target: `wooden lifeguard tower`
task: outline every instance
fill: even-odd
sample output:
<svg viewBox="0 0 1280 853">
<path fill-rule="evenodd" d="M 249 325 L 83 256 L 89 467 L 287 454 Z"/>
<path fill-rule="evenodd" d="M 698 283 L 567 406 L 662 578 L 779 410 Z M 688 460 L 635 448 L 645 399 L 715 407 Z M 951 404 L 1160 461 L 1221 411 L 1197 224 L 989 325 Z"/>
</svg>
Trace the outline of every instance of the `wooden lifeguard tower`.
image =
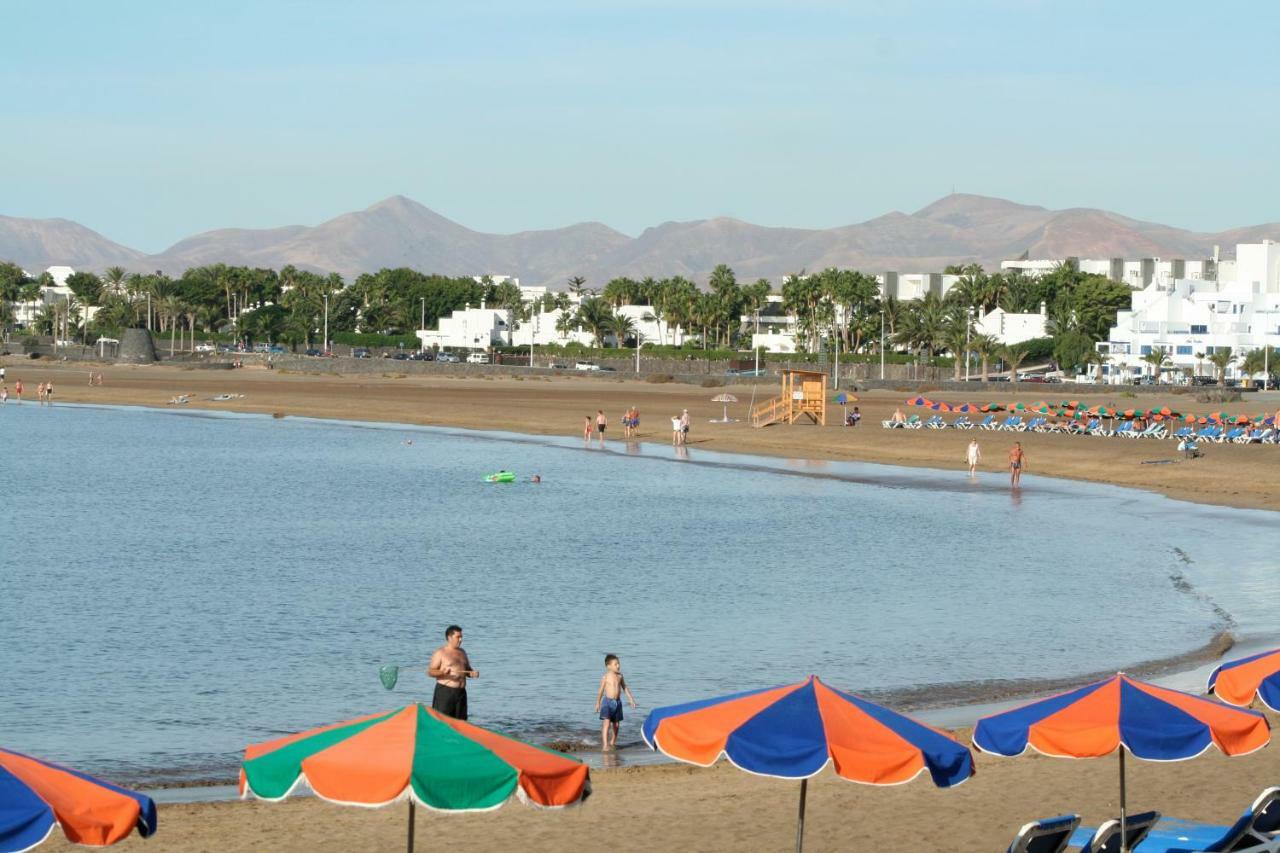
<svg viewBox="0 0 1280 853">
<path fill-rule="evenodd" d="M 781 374 L 781 395 L 754 407 L 751 413 L 753 426 L 762 427 L 781 421 L 792 424 L 803 415 L 807 415 L 814 423 L 825 426 L 826 418 L 827 374 L 823 372 L 789 369 L 782 369 Z"/>
</svg>

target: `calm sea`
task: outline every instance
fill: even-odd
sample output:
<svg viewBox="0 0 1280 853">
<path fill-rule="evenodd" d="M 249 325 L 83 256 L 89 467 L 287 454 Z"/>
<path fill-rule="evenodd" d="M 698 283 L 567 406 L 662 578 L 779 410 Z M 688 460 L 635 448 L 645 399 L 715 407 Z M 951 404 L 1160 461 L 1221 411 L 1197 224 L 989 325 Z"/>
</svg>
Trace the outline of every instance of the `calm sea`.
<svg viewBox="0 0 1280 853">
<path fill-rule="evenodd" d="M 449 623 L 458 622 L 481 679 L 470 688 L 473 720 L 536 740 L 591 740 L 599 728 L 591 710 L 605 652 L 617 653 L 642 707 L 623 727 L 628 741 L 647 707 L 820 675 L 837 686 L 915 705 L 982 699 L 988 690 L 1180 657 L 1224 630 L 1267 638 L 1280 625 L 1280 584 L 1274 583 L 1276 514 L 1198 507 L 1135 491 L 1026 476 L 1021 495 L 1011 495 L 1004 476 L 781 460 L 610 442 L 604 451 L 571 439 L 176 411 L 64 406 L 48 409 L 11 402 L 0 413 L 0 672 L 0 744 L 131 781 L 229 778 L 246 743 L 431 697 L 422 671 L 406 671 L 390 694 L 378 681 L 380 664 L 423 665 Z M 501 467 L 544 482 L 490 485 L 481 476 Z M 981 433 L 991 459 L 1007 441 Z"/>
</svg>

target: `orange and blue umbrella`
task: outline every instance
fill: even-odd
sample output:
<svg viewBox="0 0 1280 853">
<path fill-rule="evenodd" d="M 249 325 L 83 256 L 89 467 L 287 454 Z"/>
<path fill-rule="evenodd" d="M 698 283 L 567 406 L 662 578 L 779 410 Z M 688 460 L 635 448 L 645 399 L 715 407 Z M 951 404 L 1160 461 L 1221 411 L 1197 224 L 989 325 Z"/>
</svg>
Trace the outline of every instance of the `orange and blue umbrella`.
<svg viewBox="0 0 1280 853">
<path fill-rule="evenodd" d="M 1155 761 L 1175 761 L 1193 758 L 1215 746 L 1227 756 L 1245 755 L 1264 747 L 1270 740 L 1269 724 L 1262 714 L 1236 708 L 1193 695 L 1141 682 L 1121 673 L 1089 685 L 980 719 L 975 728 L 972 742 L 983 752 L 1013 757 L 1031 750 L 1055 757 L 1094 758 L 1117 752 L 1119 757 L 1122 838 L 1126 813 L 1124 756 L 1126 751 L 1138 758 Z"/>
<path fill-rule="evenodd" d="M 69 768 L 0 748 L 0 853 L 29 850 L 46 840 L 58 826 L 70 842 L 90 846 L 107 846 L 122 840 L 136 829 L 142 837 L 148 837 L 157 829 L 156 805 L 150 797 L 122 788 Z"/>
<path fill-rule="evenodd" d="M 830 687 L 813 675 L 801 683 L 746 692 L 655 709 L 647 715 L 641 734 L 649 747 L 677 760 L 706 767 L 725 757 L 738 768 L 757 775 L 801 781 L 797 851 L 802 850 L 806 781 L 830 764 L 838 776 L 851 781 L 876 785 L 904 784 L 926 771 L 936 786 L 945 788 L 960 784 L 975 773 L 971 750 L 942 732 L 856 696 Z"/>
<path fill-rule="evenodd" d="M 1272 650 L 1223 664 L 1213 670 L 1208 679 L 1207 692 L 1215 694 L 1221 700 L 1236 706 L 1247 707 L 1255 695 L 1271 710 L 1280 713 L 1280 650 Z"/>
</svg>

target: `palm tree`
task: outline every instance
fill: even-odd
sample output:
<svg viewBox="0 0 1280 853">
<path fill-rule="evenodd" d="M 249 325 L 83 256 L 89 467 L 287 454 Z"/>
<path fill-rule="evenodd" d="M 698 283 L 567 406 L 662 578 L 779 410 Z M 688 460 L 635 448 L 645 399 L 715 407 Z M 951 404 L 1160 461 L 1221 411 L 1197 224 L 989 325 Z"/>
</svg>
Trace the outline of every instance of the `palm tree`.
<svg viewBox="0 0 1280 853">
<path fill-rule="evenodd" d="M 580 298 L 583 294 L 585 288 L 586 278 L 580 275 L 575 275 L 568 278 L 569 288 L 571 293 Z"/>
<path fill-rule="evenodd" d="M 1196 371 L 1196 375 L 1203 375 L 1203 370 L 1202 368 L 1205 357 L 1205 352 L 1197 352 L 1194 354 L 1197 364 Z"/>
<path fill-rule="evenodd" d="M 953 356 L 953 381 L 962 381 L 961 372 L 963 361 L 967 359 L 971 342 L 969 338 L 967 326 L 951 324 L 946 330 L 943 337 L 944 346 Z"/>
<path fill-rule="evenodd" d="M 613 315 L 609 304 L 600 297 L 588 297 L 582 301 L 578 313 L 579 323 L 591 331 L 597 347 L 603 347 L 604 336 L 607 331 Z"/>
<path fill-rule="evenodd" d="M 1235 355 L 1231 347 L 1217 347 L 1212 354 L 1208 355 L 1208 360 L 1217 368 L 1218 374 L 1218 385 L 1225 387 L 1226 371 L 1235 359 Z"/>
<path fill-rule="evenodd" d="M 1251 378 L 1257 374 L 1265 372 L 1271 374 L 1275 372 L 1277 367 L 1275 347 L 1267 346 L 1254 349 L 1246 354 L 1241 363 L 1241 370 L 1246 376 Z M 1264 384 L 1271 385 L 1269 375 L 1264 378 Z"/>
<path fill-rule="evenodd" d="M 632 318 L 624 314 L 614 314 L 611 319 L 608 325 L 609 332 L 614 335 L 616 346 L 623 347 L 625 339 L 630 336 L 638 337 L 636 326 Z"/>
<path fill-rule="evenodd" d="M 969 349 L 978 355 L 981 360 L 982 382 L 988 383 L 989 365 L 992 356 L 999 351 L 1001 345 L 997 338 L 991 335 L 979 334 L 972 337 L 969 343 Z"/>
<path fill-rule="evenodd" d="M 1158 383 L 1161 375 L 1162 369 L 1170 365 L 1170 358 L 1167 349 L 1161 346 L 1155 346 L 1145 355 L 1141 356 L 1140 360 L 1150 365 L 1153 371 L 1153 381 Z"/>
<path fill-rule="evenodd" d="M 561 339 L 567 338 L 574 330 L 578 325 L 578 318 L 576 313 L 562 308 L 556 320 L 555 328 Z"/>
<path fill-rule="evenodd" d="M 1087 351 L 1083 357 L 1083 362 L 1086 366 L 1091 365 L 1096 365 L 1096 370 L 1095 379 L 1098 384 L 1102 384 L 1103 380 L 1103 367 L 1110 359 L 1109 354 L 1100 352 L 1096 348 Z"/>
<path fill-rule="evenodd" d="M 104 276 L 104 284 L 109 293 L 117 295 L 122 294 L 125 290 L 125 285 L 128 277 L 128 273 L 123 267 L 117 266 L 113 266 L 106 269 Z"/>
<path fill-rule="evenodd" d="M 1018 369 L 1028 356 L 1028 351 L 1020 346 L 1013 345 L 1004 347 L 999 351 L 1000 358 L 1008 365 L 1008 369 L 1010 376 L 1010 381 L 1017 381 L 1017 377 Z"/>
</svg>

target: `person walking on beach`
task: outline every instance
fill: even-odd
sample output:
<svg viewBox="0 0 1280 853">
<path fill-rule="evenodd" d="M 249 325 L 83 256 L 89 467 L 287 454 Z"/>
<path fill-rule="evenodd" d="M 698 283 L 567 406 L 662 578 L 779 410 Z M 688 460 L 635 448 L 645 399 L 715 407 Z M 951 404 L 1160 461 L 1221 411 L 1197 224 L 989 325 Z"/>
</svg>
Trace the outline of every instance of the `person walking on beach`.
<svg viewBox="0 0 1280 853">
<path fill-rule="evenodd" d="M 53 384 L 51 381 L 47 383 L 46 382 L 44 395 L 46 404 L 52 406 L 53 388 Z"/>
<path fill-rule="evenodd" d="M 681 445 L 682 431 L 681 420 L 679 415 L 674 415 L 671 417 L 672 433 L 672 442 L 673 446 Z"/>
<path fill-rule="evenodd" d="M 977 438 L 972 438 L 967 449 L 967 456 L 968 470 L 971 477 L 975 475 L 978 464 L 981 458 L 981 452 Z"/>
<path fill-rule="evenodd" d="M 7 386 L 0 382 L 0 405 L 7 403 L 8 395 L 8 391 Z"/>
<path fill-rule="evenodd" d="M 616 743 L 619 726 L 623 719 L 622 697 L 624 693 L 632 709 L 636 709 L 637 704 L 620 670 L 620 660 L 616 654 L 605 654 L 605 672 L 601 679 L 596 698 L 595 709 L 601 721 L 602 750 L 608 752 L 616 750 Z"/>
<path fill-rule="evenodd" d="M 584 417 L 584 434 L 583 432 L 584 442 L 589 442 L 592 432 L 592 421 L 590 415 Z"/>
<path fill-rule="evenodd" d="M 596 418 L 596 427 L 598 439 L 601 447 L 603 445 L 608 421 L 602 410 L 598 410 Z"/>
<path fill-rule="evenodd" d="M 1022 448 L 1020 442 L 1015 443 L 1009 454 L 1009 461 L 1011 476 L 1011 486 L 1014 488 L 1020 488 L 1020 477 L 1026 463 L 1026 458 L 1025 453 Z"/>
<path fill-rule="evenodd" d="M 462 628 L 457 625 L 449 625 L 445 632 L 446 643 L 433 653 L 427 671 L 428 676 L 436 680 L 431 708 L 446 716 L 465 721 L 468 715 L 466 683 L 468 678 L 479 678 L 479 672 L 473 669 L 467 653 L 462 649 Z"/>
<path fill-rule="evenodd" d="M 681 431 L 682 433 L 681 444 L 687 444 L 690 427 L 690 418 L 688 410 L 684 408 L 681 418 Z"/>
<path fill-rule="evenodd" d="M 22 403 L 23 393 L 23 387 L 22 383 L 20 379 L 15 380 L 15 394 L 18 403 Z"/>
</svg>

